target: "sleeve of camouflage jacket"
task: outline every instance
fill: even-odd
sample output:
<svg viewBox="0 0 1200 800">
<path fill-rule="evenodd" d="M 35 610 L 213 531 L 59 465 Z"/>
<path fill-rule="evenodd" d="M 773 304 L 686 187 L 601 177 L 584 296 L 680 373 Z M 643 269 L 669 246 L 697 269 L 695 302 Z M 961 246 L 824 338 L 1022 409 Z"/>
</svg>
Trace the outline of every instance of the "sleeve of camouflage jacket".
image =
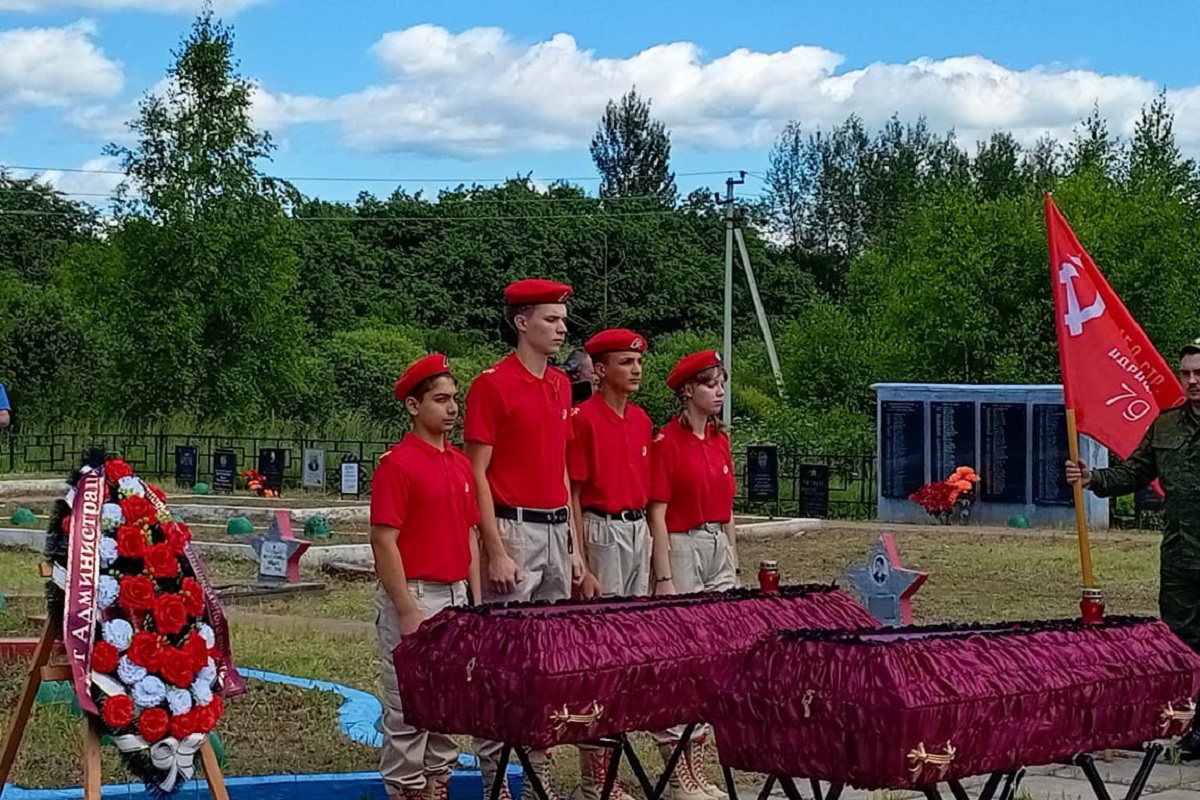
<svg viewBox="0 0 1200 800">
<path fill-rule="evenodd" d="M 1129 494 L 1145 488 L 1158 477 L 1156 460 L 1153 445 L 1155 427 L 1153 423 L 1148 429 L 1142 441 L 1133 453 L 1122 464 L 1107 468 L 1093 470 L 1091 481 L 1088 488 L 1098 497 L 1107 497 Z"/>
</svg>

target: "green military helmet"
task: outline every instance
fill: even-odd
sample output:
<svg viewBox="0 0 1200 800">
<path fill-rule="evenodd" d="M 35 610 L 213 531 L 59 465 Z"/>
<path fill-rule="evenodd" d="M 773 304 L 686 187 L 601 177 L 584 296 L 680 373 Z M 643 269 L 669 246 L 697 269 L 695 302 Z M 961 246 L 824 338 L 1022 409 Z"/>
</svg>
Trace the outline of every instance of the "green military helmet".
<svg viewBox="0 0 1200 800">
<path fill-rule="evenodd" d="M 35 515 L 30 509 L 22 507 L 15 510 L 10 517 L 11 521 L 14 525 L 24 525 L 35 524 L 37 520 Z"/>
<path fill-rule="evenodd" d="M 208 495 L 210 492 L 210 487 L 208 483 L 203 482 L 199 482 L 193 485 L 193 493 L 197 495 Z"/>
<path fill-rule="evenodd" d="M 315 515 L 305 520 L 304 533 L 306 537 L 311 539 L 316 538 L 326 539 L 330 537 L 332 533 L 331 526 L 328 518 L 323 515 Z"/>
<path fill-rule="evenodd" d="M 250 521 L 244 516 L 238 516 L 230 519 L 227 524 L 226 533 L 229 535 L 247 535 L 253 533 L 253 527 Z"/>
<path fill-rule="evenodd" d="M 1024 529 L 1030 527 L 1028 519 L 1022 515 L 1015 515 L 1008 520 L 1008 526 L 1015 528 L 1020 528 Z"/>
</svg>

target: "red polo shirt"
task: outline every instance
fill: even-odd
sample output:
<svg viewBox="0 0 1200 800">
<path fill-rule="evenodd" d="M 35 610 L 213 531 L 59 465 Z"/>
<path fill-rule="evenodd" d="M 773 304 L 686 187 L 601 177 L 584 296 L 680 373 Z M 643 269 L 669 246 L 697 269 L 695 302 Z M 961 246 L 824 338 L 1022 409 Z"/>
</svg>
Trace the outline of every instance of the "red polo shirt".
<svg viewBox="0 0 1200 800">
<path fill-rule="evenodd" d="M 473 474 L 470 462 L 462 452 L 447 444 L 444 450 L 439 450 L 411 432 L 385 454 L 375 470 L 372 482 L 370 524 L 390 526 L 399 530 L 398 543 L 407 579 L 449 583 L 467 580 L 470 563 L 469 529 L 480 521 Z"/>
<path fill-rule="evenodd" d="M 690 531 L 706 523 L 726 523 L 732 519 L 736 481 L 729 439 L 726 433 L 717 433 L 710 427 L 705 438 L 700 439 L 677 419 L 664 426 L 655 438 L 652 449 L 651 501 L 667 503 L 666 524 L 669 533 L 680 533 Z"/>
<path fill-rule="evenodd" d="M 627 404 L 624 416 L 620 415 L 597 393 L 575 408 L 572 417 L 573 438 L 568 451 L 569 473 L 572 481 L 582 484 L 580 496 L 582 509 L 594 509 L 613 514 L 624 511 L 644 509 L 648 499 L 650 480 L 650 450 L 653 434 L 652 422 L 643 409 L 632 403 Z"/>
<path fill-rule="evenodd" d="M 570 437 L 571 386 L 566 375 L 555 367 L 548 367 L 543 377 L 538 379 L 513 353 L 478 376 L 471 385 L 466 401 L 465 440 L 492 446 L 493 450 L 487 476 L 495 505 L 550 510 L 567 506 L 569 499 L 565 478 L 568 441 Z"/>
</svg>

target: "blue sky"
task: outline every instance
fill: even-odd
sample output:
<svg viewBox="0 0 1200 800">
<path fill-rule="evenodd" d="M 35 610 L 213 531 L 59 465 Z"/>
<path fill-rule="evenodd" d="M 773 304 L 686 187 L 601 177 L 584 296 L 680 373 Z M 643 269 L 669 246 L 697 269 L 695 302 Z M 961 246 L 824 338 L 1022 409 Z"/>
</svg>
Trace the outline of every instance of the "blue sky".
<svg viewBox="0 0 1200 800">
<path fill-rule="evenodd" d="M 606 99 L 637 83 L 672 131 L 680 188 L 722 184 L 724 176 L 685 174 L 739 169 L 764 171 L 770 143 L 788 118 L 801 118 L 809 128 L 827 127 L 856 112 L 874 126 L 897 110 L 906 119 L 923 112 L 937 129 L 955 128 L 968 145 L 1002 127 L 1028 142 L 1045 132 L 1064 137 L 1095 101 L 1118 133 L 1128 130 L 1142 105 L 1164 86 L 1175 107 L 1181 144 L 1200 150 L 1200 64 L 1190 57 L 1200 25 L 1200 4 L 883 2 L 877 3 L 744 2 L 480 2 L 217 0 L 218 10 L 236 28 L 242 71 L 260 86 L 254 118 L 274 133 L 281 147 L 270 171 L 283 176 L 406 178 L 405 188 L 437 192 L 437 178 L 496 179 L 530 172 L 541 178 L 594 176 L 586 146 Z M 193 0 L 0 0 L 0 164 L 83 169 L 112 168 L 99 157 L 103 144 L 118 135 L 138 96 L 159 81 L 197 3 Z M 105 194 L 117 178 L 100 173 L 51 173 L 46 177 L 68 191 Z M 363 189 L 390 192 L 392 183 L 298 181 L 305 192 L 345 200 Z M 745 188 L 753 194 L 762 186 L 752 178 Z"/>
</svg>

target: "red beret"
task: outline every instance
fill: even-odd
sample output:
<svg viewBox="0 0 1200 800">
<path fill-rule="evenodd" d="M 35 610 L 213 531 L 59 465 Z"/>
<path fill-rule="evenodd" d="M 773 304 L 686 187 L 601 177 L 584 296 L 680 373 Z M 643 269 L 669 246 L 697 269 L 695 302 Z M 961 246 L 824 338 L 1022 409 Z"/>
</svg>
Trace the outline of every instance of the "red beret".
<svg viewBox="0 0 1200 800">
<path fill-rule="evenodd" d="M 589 339 L 584 345 L 585 350 L 591 357 L 611 352 L 622 351 L 645 352 L 647 348 L 646 341 L 644 337 L 628 329 L 608 329 L 598 333 Z"/>
<path fill-rule="evenodd" d="M 404 401 L 422 381 L 436 375 L 452 373 L 448 359 L 443 354 L 431 354 L 419 360 L 409 367 L 400 377 L 395 384 L 394 393 L 399 400 Z"/>
<path fill-rule="evenodd" d="M 506 288 L 504 293 L 507 303 L 514 306 L 563 303 L 572 295 L 573 291 L 569 285 L 542 279 L 525 279 L 511 284 Z"/>
<path fill-rule="evenodd" d="M 713 349 L 696 353 L 683 357 L 672 370 L 666 380 L 668 386 L 672 391 L 676 391 L 687 381 L 703 371 L 721 365 L 721 359 L 719 353 Z"/>
</svg>

